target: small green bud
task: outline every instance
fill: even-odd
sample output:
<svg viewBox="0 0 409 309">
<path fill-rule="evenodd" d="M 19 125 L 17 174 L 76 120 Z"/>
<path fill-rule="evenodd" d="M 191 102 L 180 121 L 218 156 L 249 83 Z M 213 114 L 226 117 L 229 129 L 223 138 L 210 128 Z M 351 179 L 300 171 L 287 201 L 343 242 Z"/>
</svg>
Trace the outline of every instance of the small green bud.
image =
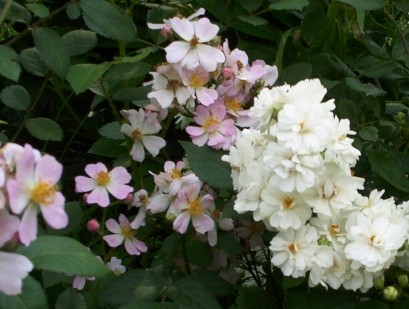
<svg viewBox="0 0 409 309">
<path fill-rule="evenodd" d="M 399 285 L 403 288 L 409 287 L 409 280 L 408 275 L 404 274 L 401 274 L 397 276 L 397 278 Z"/>
<path fill-rule="evenodd" d="M 386 300 L 391 301 L 393 301 L 397 299 L 399 294 L 397 289 L 393 286 L 387 286 L 383 291 L 383 296 Z"/>
<path fill-rule="evenodd" d="M 380 290 L 384 289 L 384 280 L 380 277 L 376 278 L 375 277 L 373 284 L 374 282 L 374 288 L 378 290 Z"/>
</svg>

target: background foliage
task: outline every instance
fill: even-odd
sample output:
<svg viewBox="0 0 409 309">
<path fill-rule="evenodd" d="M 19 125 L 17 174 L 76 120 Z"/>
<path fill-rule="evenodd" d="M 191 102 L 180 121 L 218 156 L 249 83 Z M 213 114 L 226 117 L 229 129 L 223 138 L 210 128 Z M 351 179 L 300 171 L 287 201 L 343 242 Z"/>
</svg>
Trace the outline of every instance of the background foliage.
<svg viewBox="0 0 409 309">
<path fill-rule="evenodd" d="M 351 129 L 357 132 L 354 146 L 361 150 L 362 156 L 354 172 L 367 180 L 366 189 L 385 188 L 387 196 L 394 196 L 398 202 L 409 200 L 409 156 L 409 4 L 405 1 L 363 0 L 240 0 L 150 1 L 140 0 L 18 1 L 0 0 L 0 101 L 0 139 L 2 143 L 13 141 L 22 144 L 26 142 L 57 157 L 64 165 L 63 191 L 69 202 L 79 198 L 74 192 L 73 176 L 81 174 L 86 163 L 100 161 L 112 165 L 127 164 L 128 146 L 119 130 L 121 119 L 118 110 L 145 106 L 148 102 L 146 96 L 150 89 L 142 83 L 151 79 L 149 73 L 164 57 L 164 39 L 146 26 L 147 21 L 159 22 L 178 13 L 188 17 L 198 7 L 206 8 L 208 18 L 220 25 L 222 37 L 228 38 L 230 46 L 235 46 L 247 52 L 251 60 L 261 59 L 280 68 L 278 84 L 293 84 L 305 78 L 319 78 L 328 90 L 327 98 L 335 98 L 337 116 L 351 120 Z M 41 248 L 44 243 L 53 243 L 55 249 L 68 259 L 67 268 L 84 274 L 80 267 L 85 267 L 90 275 L 102 275 L 103 271 L 92 265 L 91 256 L 66 236 L 73 237 L 88 245 L 92 242 L 89 234 L 82 233 L 86 218 L 99 215 L 96 207 L 85 207 L 76 201 L 66 205 L 71 224 L 62 231 L 44 230 L 34 245 L 20 251 L 34 260 L 36 271 L 25 280 L 23 293 L 17 297 L 0 296 L 0 308 L 42 308 L 50 307 L 63 308 L 229 308 L 405 308 L 409 303 L 405 296 L 393 303 L 384 301 L 378 290 L 367 295 L 338 291 L 307 290 L 302 280 L 283 279 L 278 271 L 263 288 L 230 285 L 206 269 L 211 261 L 211 253 L 198 242 L 185 243 L 180 235 L 166 236 L 167 222 L 151 222 L 144 231 L 149 237 L 159 225 L 160 233 L 153 236 L 149 252 L 132 262 L 131 270 L 117 278 L 105 277 L 82 295 L 70 287 L 70 280 L 60 262 L 54 266 L 46 261 Z M 198 148 L 191 144 L 182 130 L 169 130 L 166 135 L 166 156 L 177 161 L 186 153 L 196 174 L 222 194 L 232 188 L 228 167 L 222 164 L 200 164 L 204 162 L 217 162 L 222 153 Z M 169 259 L 183 249 L 186 244 L 192 264 L 199 266 L 187 277 L 173 273 Z M 134 168 L 134 175 L 148 188 L 153 186 L 149 171 L 159 172 L 164 161 L 151 159 Z M 242 255 L 242 247 L 226 234 L 220 237 L 219 244 L 226 252 Z M 226 213 L 235 217 L 231 202 L 220 202 Z M 76 252 L 70 257 L 60 251 L 61 245 Z"/>
</svg>

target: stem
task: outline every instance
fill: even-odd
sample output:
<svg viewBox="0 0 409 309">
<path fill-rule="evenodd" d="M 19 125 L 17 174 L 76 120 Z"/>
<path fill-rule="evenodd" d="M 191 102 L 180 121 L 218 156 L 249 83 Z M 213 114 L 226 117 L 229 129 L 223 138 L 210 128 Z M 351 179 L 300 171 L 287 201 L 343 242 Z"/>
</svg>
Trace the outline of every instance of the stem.
<svg viewBox="0 0 409 309">
<path fill-rule="evenodd" d="M 187 253 L 186 244 L 186 240 L 184 235 L 181 235 L 182 241 L 182 245 L 183 257 L 185 261 L 186 268 L 186 272 L 188 276 L 189 276 L 191 272 L 190 268 L 190 264 L 189 259 Z"/>
<path fill-rule="evenodd" d="M 116 119 L 120 124 L 122 119 L 121 117 L 117 110 L 113 101 L 106 89 L 103 83 L 102 78 L 99 82 L 104 95 L 104 96 L 108 102 L 113 113 Z"/>
<path fill-rule="evenodd" d="M 34 109 L 38 103 L 47 85 L 49 77 L 47 76 L 46 76 L 37 95 L 37 96 L 34 101 L 30 107 L 26 112 L 23 120 L 17 131 L 11 139 L 10 141 L 13 142 L 15 141 L 21 132 L 25 125 L 30 115 L 30 114 Z"/>
<path fill-rule="evenodd" d="M 78 133 L 80 129 L 83 125 L 88 117 L 88 115 L 85 115 L 76 128 L 69 140 L 66 144 L 60 156 L 59 157 L 59 161 L 61 161 L 63 157 L 72 143 L 75 137 Z"/>
<path fill-rule="evenodd" d="M 13 0 L 8 0 L 4 6 L 2 11 L 0 15 L 0 25 L 2 25 L 5 18 L 10 9 L 11 5 L 13 4 Z"/>
<path fill-rule="evenodd" d="M 30 25 L 23 31 L 5 44 L 6 46 L 10 46 L 22 38 L 30 33 L 31 33 L 32 28 L 33 28 L 42 24 L 47 20 L 57 15 L 66 9 L 66 7 L 72 2 L 67 2 L 67 3 L 53 11 L 47 16 L 37 21 Z"/>
</svg>

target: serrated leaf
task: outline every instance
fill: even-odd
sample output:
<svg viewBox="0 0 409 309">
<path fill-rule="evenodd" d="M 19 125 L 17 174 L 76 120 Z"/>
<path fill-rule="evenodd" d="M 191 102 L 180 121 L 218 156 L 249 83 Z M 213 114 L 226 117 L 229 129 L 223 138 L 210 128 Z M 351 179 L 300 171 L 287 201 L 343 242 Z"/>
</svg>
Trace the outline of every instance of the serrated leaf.
<svg viewBox="0 0 409 309">
<path fill-rule="evenodd" d="M 32 12 L 36 15 L 41 18 L 47 17 L 50 13 L 49 8 L 44 5 L 40 4 L 32 3 L 30 4 L 26 4 L 25 6 Z"/>
<path fill-rule="evenodd" d="M 232 190 L 233 188 L 232 181 L 230 176 L 231 172 L 229 165 L 221 160 L 222 152 L 214 150 L 207 146 L 199 147 L 190 142 L 180 141 L 179 143 L 181 144 L 185 151 L 191 168 L 200 179 L 215 188 L 221 189 Z"/>
<path fill-rule="evenodd" d="M 71 2 L 67 7 L 66 11 L 68 18 L 74 20 L 80 17 L 81 15 L 81 9 L 78 3 L 76 2 Z"/>
<path fill-rule="evenodd" d="M 57 32 L 48 28 L 38 27 L 33 30 L 33 34 L 35 45 L 42 61 L 47 65 L 47 67 L 61 78 L 65 77 L 70 62 L 70 58 L 67 47 L 64 41 Z"/>
<path fill-rule="evenodd" d="M 10 20 L 27 24 L 27 25 L 31 23 L 31 13 L 23 6 L 14 1 L 13 1 L 7 13 L 6 18 L 6 19 Z M 0 12 L 2 12 L 6 3 L 7 2 L 3 0 L 1 1 L 0 2 Z"/>
<path fill-rule="evenodd" d="M 86 90 L 91 84 L 95 82 L 110 68 L 111 64 L 107 63 L 103 63 L 101 64 L 78 64 L 70 66 L 66 77 L 71 86 L 77 95 L 78 94 Z"/>
<path fill-rule="evenodd" d="M 117 122 L 110 122 L 112 123 L 108 123 L 101 127 L 98 132 L 103 136 L 111 139 L 118 140 L 124 140 L 125 138 L 122 132 L 120 132 L 120 124 Z"/>
<path fill-rule="evenodd" d="M 34 46 L 33 48 L 29 48 L 24 50 L 20 53 L 20 61 L 24 68 L 26 70 L 30 73 L 36 76 L 44 76 L 48 73 L 48 69 L 44 62 L 41 59 L 40 55 L 38 51 Z"/>
<path fill-rule="evenodd" d="M 175 289 L 170 290 L 169 295 L 171 299 L 175 302 L 179 309 L 189 309 L 193 308 L 198 309 L 221 309 L 221 307 L 214 297 L 205 289 L 205 287 L 198 282 L 189 278 L 188 278 L 177 281 L 174 285 Z"/>
<path fill-rule="evenodd" d="M 263 1 L 264 0 L 254 0 L 250 1 L 246 0 L 239 0 L 240 4 L 246 11 L 250 12 L 250 13 L 255 11 L 262 5 Z"/>
<path fill-rule="evenodd" d="M 358 92 L 365 93 L 367 97 L 368 96 L 377 96 L 384 95 L 386 92 L 382 89 L 381 89 L 370 83 L 364 83 L 360 82 L 357 78 L 347 77 L 345 80 L 346 85 L 352 89 Z"/>
<path fill-rule="evenodd" d="M 26 110 L 29 106 L 31 102 L 31 99 L 29 94 L 27 90 L 23 87 L 19 85 L 14 85 L 4 88 L 0 94 L 0 98 L 3 103 L 4 104 L 9 107 L 18 110 Z"/>
<path fill-rule="evenodd" d="M 268 21 L 266 19 L 256 16 L 242 15 L 240 15 L 236 17 L 243 21 L 254 26 L 268 25 Z"/>
<path fill-rule="evenodd" d="M 130 42 L 135 41 L 137 32 L 135 25 L 130 17 L 124 17 L 123 13 L 115 6 L 104 0 L 81 0 L 79 3 L 82 13 L 84 21 L 90 29 L 105 37 L 118 40 L 122 40 Z"/>
<path fill-rule="evenodd" d="M 86 309 L 86 305 L 84 297 L 74 289 L 72 288 L 67 288 L 64 292 L 59 295 L 56 301 L 55 305 L 55 309 Z"/>
<path fill-rule="evenodd" d="M 300 10 L 302 9 L 309 4 L 309 1 L 307 0 L 277 0 L 279 1 L 274 1 L 274 3 L 270 4 L 269 7 L 270 8 L 274 10 Z"/>
<path fill-rule="evenodd" d="M 30 134 L 38 139 L 42 140 L 51 141 L 61 141 L 63 137 L 63 132 L 59 124 L 52 120 L 47 118 L 31 118 L 26 122 L 26 127 Z"/>
<path fill-rule="evenodd" d="M 21 69 L 19 64 L 15 62 L 0 56 L 0 75 L 1 75 L 11 80 L 16 81 L 18 80 L 21 72 Z"/>
<path fill-rule="evenodd" d="M 62 37 L 68 47 L 68 51 L 70 56 L 76 56 L 84 54 L 90 51 L 96 46 L 97 42 L 97 38 L 96 33 L 92 31 L 82 30 L 73 30 L 63 35 Z"/>
<path fill-rule="evenodd" d="M 380 9 L 384 7 L 386 3 L 385 0 L 337 0 L 340 2 L 346 3 L 358 9 L 369 10 L 375 10 Z"/>
<path fill-rule="evenodd" d="M 319 10 L 314 10 L 305 16 L 301 24 L 301 32 L 309 44 L 312 48 L 316 48 L 321 46 L 325 44 L 330 39 L 333 32 L 334 23 L 323 11 Z"/>
<path fill-rule="evenodd" d="M 22 293 L 18 295 L 14 296 L 7 296 L 0 292 L 0 308 L 5 309 L 47 309 L 48 307 L 46 296 L 43 289 L 39 283 L 30 276 L 27 276 L 23 281 Z"/>
<path fill-rule="evenodd" d="M 61 236 L 41 235 L 27 247 L 21 246 L 17 249 L 17 252 L 24 255 L 30 259 L 36 269 L 52 271 L 72 275 L 90 276 L 101 277 L 110 273 L 110 270 L 94 255 L 83 245 L 76 240 L 72 238 Z"/>
<path fill-rule="evenodd" d="M 378 151 L 369 151 L 367 155 L 373 171 L 375 172 L 382 178 L 387 182 L 396 188 L 404 192 L 409 192 L 409 181 L 406 174 L 402 168 L 393 160 L 391 156 L 384 152 Z"/>
<path fill-rule="evenodd" d="M 378 140 L 378 128 L 377 128 L 373 126 L 366 126 L 362 128 L 358 131 L 359 138 L 360 137 L 366 141 L 373 141 L 373 142 Z"/>
</svg>

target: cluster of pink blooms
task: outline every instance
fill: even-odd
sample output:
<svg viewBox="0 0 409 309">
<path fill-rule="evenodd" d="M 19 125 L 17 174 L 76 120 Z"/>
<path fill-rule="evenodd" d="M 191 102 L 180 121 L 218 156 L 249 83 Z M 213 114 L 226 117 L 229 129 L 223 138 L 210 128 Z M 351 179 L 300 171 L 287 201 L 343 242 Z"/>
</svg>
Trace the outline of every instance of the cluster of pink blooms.
<svg viewBox="0 0 409 309">
<path fill-rule="evenodd" d="M 266 64 L 259 59 L 250 64 L 246 53 L 238 49 L 230 50 L 227 41 L 220 45 L 218 35 L 219 27 L 213 24 L 206 18 L 196 18 L 204 13 L 204 9 L 200 9 L 195 13 L 187 18 L 175 17 L 165 20 L 163 24 L 147 24 L 152 29 L 161 29 L 165 37 L 174 39 L 165 49 L 167 62 L 158 65 L 155 72 L 151 72 L 153 77 L 152 90 L 148 95 L 152 102 L 160 105 L 163 109 L 172 108 L 177 108 L 181 115 L 193 115 L 192 124 L 185 128 L 192 139 L 193 143 L 199 146 L 207 145 L 213 148 L 227 150 L 233 144 L 238 132 L 238 127 L 247 127 L 251 124 L 248 115 L 248 105 L 253 96 L 251 89 L 273 85 L 277 78 L 277 68 Z"/>
<path fill-rule="evenodd" d="M 65 198 L 58 190 L 58 183 L 62 173 L 62 166 L 52 155 L 43 155 L 38 151 L 27 144 L 23 147 L 13 143 L 9 143 L 0 148 L 0 224 L 1 228 L 0 239 L 0 290 L 7 295 L 16 295 L 21 293 L 22 281 L 34 267 L 31 261 L 24 256 L 11 252 L 20 242 L 27 247 L 37 236 L 37 217 L 40 212 L 48 225 L 55 229 L 62 229 L 68 225 L 68 217 L 64 210 Z"/>
</svg>

